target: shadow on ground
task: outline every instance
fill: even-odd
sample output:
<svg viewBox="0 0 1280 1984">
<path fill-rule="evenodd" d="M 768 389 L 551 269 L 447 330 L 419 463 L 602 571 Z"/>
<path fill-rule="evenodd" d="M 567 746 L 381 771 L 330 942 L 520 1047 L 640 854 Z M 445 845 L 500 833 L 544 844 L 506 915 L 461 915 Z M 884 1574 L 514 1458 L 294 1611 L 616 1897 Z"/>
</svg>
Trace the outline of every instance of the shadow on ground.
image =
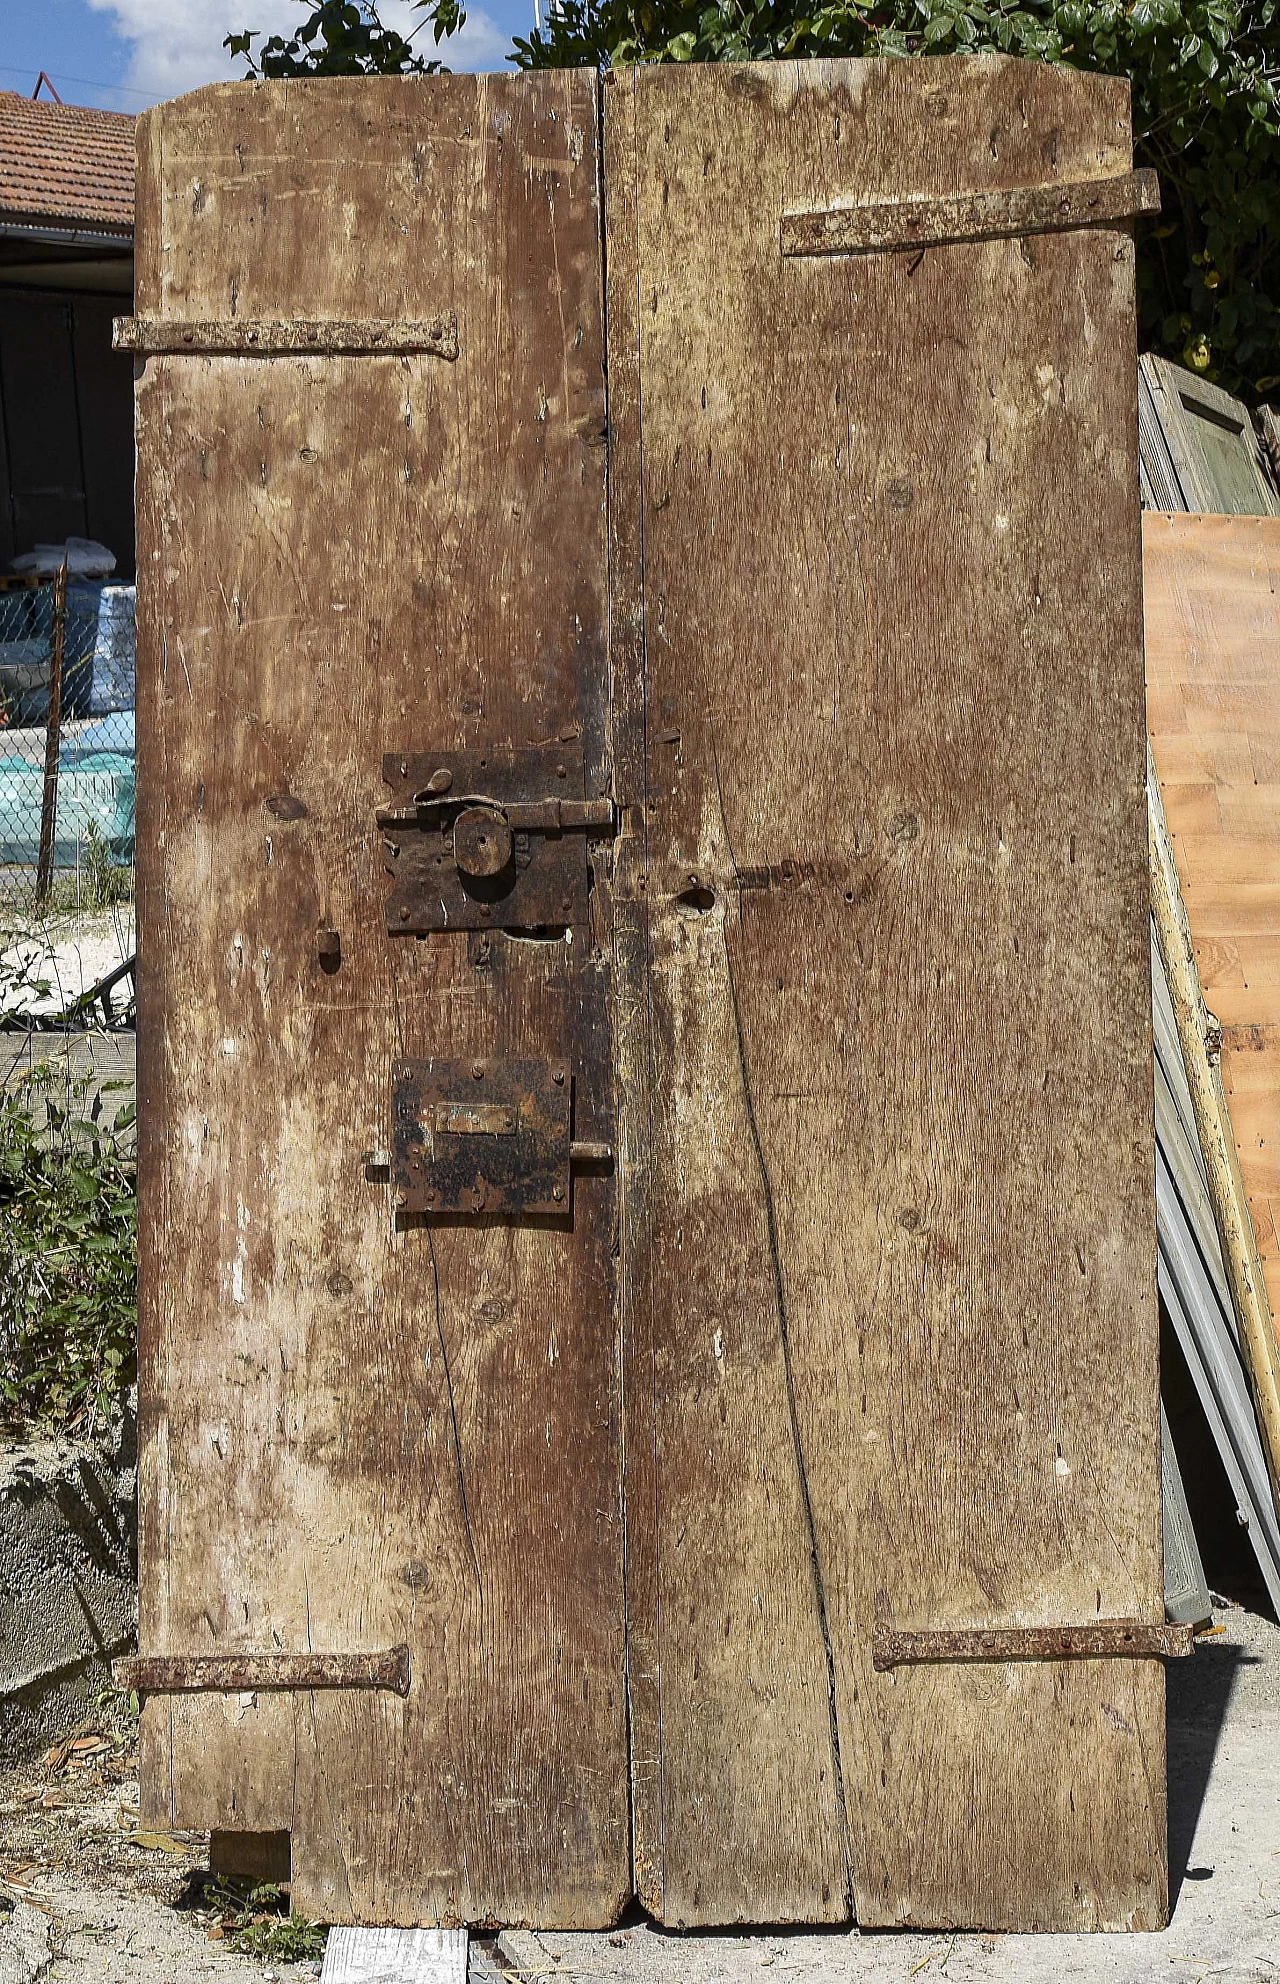
<svg viewBox="0 0 1280 1984">
<path fill-rule="evenodd" d="M 1199 1639 L 1194 1658 L 1169 1662 L 1166 1671 L 1169 1768 L 1168 1797 L 1171 1907 L 1176 1907 L 1183 1881 L 1207 1878 L 1212 1870 L 1191 1864 L 1192 1849 L 1215 1755 L 1240 1667 L 1258 1664 L 1257 1656 L 1229 1640 Z"/>
</svg>

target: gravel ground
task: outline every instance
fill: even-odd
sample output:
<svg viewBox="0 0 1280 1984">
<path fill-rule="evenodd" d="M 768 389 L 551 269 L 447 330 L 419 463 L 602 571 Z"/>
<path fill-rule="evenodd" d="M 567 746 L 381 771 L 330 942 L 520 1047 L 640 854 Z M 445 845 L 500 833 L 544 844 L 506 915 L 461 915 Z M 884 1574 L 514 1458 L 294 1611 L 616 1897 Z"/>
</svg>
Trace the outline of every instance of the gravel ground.
<svg viewBox="0 0 1280 1984">
<path fill-rule="evenodd" d="M 35 1984 L 35 1980 L 76 1980 L 76 1984 L 179 1984 L 187 1978 L 212 1978 L 223 1984 L 269 1984 L 269 1980 L 315 1980 L 320 1963 L 284 1963 L 240 1953 L 229 1947 L 236 1907 L 229 1895 L 208 1886 L 208 1835 L 156 1833 L 139 1828 L 134 1729 L 103 1717 L 29 1769 L 0 1778 L 0 1911 L 13 1907 L 7 1923 L 0 1914 L 0 1984 Z"/>
<path fill-rule="evenodd" d="M 135 948 L 133 905 L 123 904 L 103 911 L 49 918 L 0 952 L 0 1011 L 33 1016 L 55 1014 L 126 960 Z"/>
<path fill-rule="evenodd" d="M 507 1933 L 494 1949 L 473 1948 L 472 1976 L 542 1984 L 549 1978 L 611 1984 L 837 1984 L 1181 1984 L 1280 1984 L 1280 1627 L 1235 1605 L 1218 1613 L 1222 1632 L 1202 1642 L 1194 1660 L 1169 1666 L 1171 1855 L 1176 1910 L 1171 1927 L 1158 1935 L 1071 1937 L 770 1932 L 679 1937 L 636 1921 L 599 1936 Z M 180 1984 L 187 1978 L 242 1984 L 317 1978 L 319 1963 L 293 1964 L 230 1949 L 234 1904 L 207 1883 L 207 1838 L 139 1831 L 131 1729 L 101 1720 L 37 1766 L 0 1780 L 0 1984 Z"/>
</svg>

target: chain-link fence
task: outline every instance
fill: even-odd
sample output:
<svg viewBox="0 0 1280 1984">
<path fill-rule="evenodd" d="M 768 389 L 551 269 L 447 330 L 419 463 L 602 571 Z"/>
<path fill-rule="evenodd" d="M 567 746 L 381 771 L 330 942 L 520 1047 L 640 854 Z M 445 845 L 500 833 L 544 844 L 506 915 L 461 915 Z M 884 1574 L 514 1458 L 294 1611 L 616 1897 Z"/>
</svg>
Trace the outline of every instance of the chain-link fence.
<svg viewBox="0 0 1280 1984">
<path fill-rule="evenodd" d="M 134 588 L 72 579 L 63 589 L 55 579 L 0 578 L 0 928 L 13 929 L 26 915 L 105 908 L 131 899 L 134 843 Z"/>
</svg>

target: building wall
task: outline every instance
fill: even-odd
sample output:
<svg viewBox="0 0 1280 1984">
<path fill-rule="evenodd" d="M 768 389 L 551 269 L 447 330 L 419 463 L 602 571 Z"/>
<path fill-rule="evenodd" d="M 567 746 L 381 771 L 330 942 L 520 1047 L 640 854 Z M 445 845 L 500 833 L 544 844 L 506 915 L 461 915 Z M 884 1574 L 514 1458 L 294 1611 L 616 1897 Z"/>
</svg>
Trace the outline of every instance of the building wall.
<svg viewBox="0 0 1280 1984">
<path fill-rule="evenodd" d="M 132 360 L 111 350 L 111 319 L 128 301 L 117 297 L 66 291 L 0 288 L 0 564 L 40 542 L 59 543 L 72 534 L 97 539 L 117 554 L 116 579 L 127 581 L 134 577 Z"/>
</svg>

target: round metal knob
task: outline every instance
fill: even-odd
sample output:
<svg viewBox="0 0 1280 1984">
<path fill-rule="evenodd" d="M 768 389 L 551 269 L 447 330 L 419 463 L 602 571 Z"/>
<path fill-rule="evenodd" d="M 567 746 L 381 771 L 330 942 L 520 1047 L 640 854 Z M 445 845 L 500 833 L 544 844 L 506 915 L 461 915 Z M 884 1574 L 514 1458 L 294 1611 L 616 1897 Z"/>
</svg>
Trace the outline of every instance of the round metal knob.
<svg viewBox="0 0 1280 1984">
<path fill-rule="evenodd" d="M 465 876 L 477 879 L 487 879 L 500 875 L 511 863 L 513 852 L 513 837 L 507 822 L 497 812 L 481 807 L 469 807 L 462 811 L 453 825 L 453 850 L 458 869 Z"/>
</svg>

